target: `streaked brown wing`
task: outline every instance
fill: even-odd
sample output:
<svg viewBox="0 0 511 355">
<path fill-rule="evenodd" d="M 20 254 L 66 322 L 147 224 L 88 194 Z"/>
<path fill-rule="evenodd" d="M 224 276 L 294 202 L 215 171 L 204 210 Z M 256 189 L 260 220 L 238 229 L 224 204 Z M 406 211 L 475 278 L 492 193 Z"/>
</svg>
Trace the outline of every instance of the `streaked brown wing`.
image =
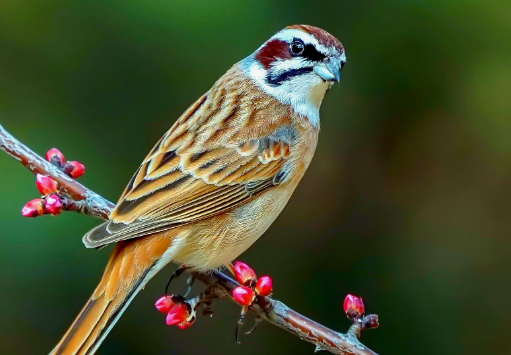
<svg viewBox="0 0 511 355">
<path fill-rule="evenodd" d="M 287 111 L 279 107 L 263 107 L 273 114 L 271 118 L 247 108 L 265 105 L 259 97 L 252 98 L 250 105 L 246 98 L 236 92 L 226 95 L 226 90 L 214 89 L 197 101 L 162 138 L 146 158 L 130 182 L 110 217 L 110 221 L 90 231 L 83 239 L 86 247 L 98 247 L 114 242 L 139 237 L 211 217 L 230 210 L 234 207 L 247 202 L 256 195 L 275 185 L 284 178 L 285 172 L 284 166 L 294 134 L 287 117 Z"/>
</svg>

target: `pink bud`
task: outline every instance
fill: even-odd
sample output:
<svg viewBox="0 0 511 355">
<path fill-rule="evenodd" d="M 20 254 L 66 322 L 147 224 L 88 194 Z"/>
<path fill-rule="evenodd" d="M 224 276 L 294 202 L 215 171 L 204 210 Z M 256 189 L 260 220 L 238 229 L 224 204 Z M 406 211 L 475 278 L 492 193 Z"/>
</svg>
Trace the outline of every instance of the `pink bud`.
<svg viewBox="0 0 511 355">
<path fill-rule="evenodd" d="M 174 325 L 185 322 L 187 320 L 188 316 L 187 308 L 185 304 L 183 303 L 180 303 L 173 305 L 169 311 L 166 318 L 166 324 L 170 326 L 170 325 Z"/>
<path fill-rule="evenodd" d="M 261 276 L 257 281 L 256 283 L 255 290 L 258 294 L 263 296 L 267 296 L 271 293 L 272 289 L 272 279 L 268 276 Z"/>
<path fill-rule="evenodd" d="M 364 315 L 365 311 L 363 302 L 362 298 L 349 294 L 348 294 L 345 299 L 343 305 L 343 309 L 347 316 L 351 319 L 358 319 Z"/>
<path fill-rule="evenodd" d="M 36 186 L 40 193 L 45 196 L 46 195 L 50 194 L 57 191 L 57 182 L 55 181 L 51 178 L 47 176 L 39 174 L 37 174 L 36 177 Z"/>
<path fill-rule="evenodd" d="M 233 291 L 233 299 L 239 304 L 243 306 L 250 306 L 252 303 L 255 297 L 255 293 L 251 288 L 243 286 L 237 286 Z"/>
<path fill-rule="evenodd" d="M 166 313 L 169 312 L 169 311 L 175 303 L 173 301 L 171 296 L 170 296 L 167 295 L 160 298 L 156 301 L 155 306 L 158 311 L 162 313 Z"/>
<path fill-rule="evenodd" d="M 70 161 L 66 163 L 64 168 L 65 172 L 73 178 L 77 178 L 83 175 L 85 171 L 85 166 L 79 162 L 75 161 Z"/>
<path fill-rule="evenodd" d="M 245 286 L 255 281 L 256 277 L 256 275 L 253 269 L 251 268 L 246 264 L 242 262 L 237 261 L 234 266 L 234 275 L 238 282 L 243 285 Z"/>
<path fill-rule="evenodd" d="M 36 217 L 42 215 L 44 211 L 44 207 L 43 200 L 41 199 L 34 199 L 26 203 L 21 212 L 24 217 Z"/>
<path fill-rule="evenodd" d="M 51 148 L 53 149 L 48 150 L 46 154 L 46 160 L 56 165 L 63 165 L 65 162 L 65 158 L 62 152 L 55 148 Z"/>
<path fill-rule="evenodd" d="M 57 215 L 61 213 L 63 206 L 63 205 L 58 195 L 54 194 L 49 195 L 45 200 L 45 207 L 47 211 L 53 215 Z"/>
</svg>

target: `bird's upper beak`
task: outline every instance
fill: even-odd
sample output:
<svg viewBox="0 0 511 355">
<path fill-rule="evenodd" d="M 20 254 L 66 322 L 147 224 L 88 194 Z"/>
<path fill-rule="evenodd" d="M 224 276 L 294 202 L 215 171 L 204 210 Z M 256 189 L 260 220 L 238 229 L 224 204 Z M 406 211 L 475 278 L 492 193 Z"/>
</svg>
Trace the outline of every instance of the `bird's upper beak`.
<svg viewBox="0 0 511 355">
<path fill-rule="evenodd" d="M 321 63 L 316 64 L 313 68 L 316 74 L 320 76 L 324 80 L 330 82 L 340 82 L 340 71 L 341 67 L 340 64 L 340 60 L 334 57 L 331 57 L 325 61 Z"/>
</svg>

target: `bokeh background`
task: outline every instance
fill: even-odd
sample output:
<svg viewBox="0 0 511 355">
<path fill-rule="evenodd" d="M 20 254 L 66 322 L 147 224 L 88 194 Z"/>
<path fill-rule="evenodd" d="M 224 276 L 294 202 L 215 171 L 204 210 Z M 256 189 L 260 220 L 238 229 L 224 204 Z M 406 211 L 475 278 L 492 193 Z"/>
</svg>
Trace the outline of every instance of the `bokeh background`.
<svg viewBox="0 0 511 355">
<path fill-rule="evenodd" d="M 350 326 L 340 307 L 345 293 L 362 294 L 368 311 L 380 314 L 381 328 L 364 334 L 362 341 L 380 354 L 453 354 L 510 353 L 511 242 L 510 237 L 511 208 L 511 1 L 430 1 L 232 1 L 108 0 L 56 1 L 1 0 L 0 5 L 0 124 L 40 154 L 56 145 L 70 158 L 85 163 L 87 171 L 81 182 L 114 202 L 147 152 L 187 106 L 208 89 L 233 63 L 245 57 L 276 31 L 291 23 L 308 23 L 325 28 L 344 42 L 348 59 L 341 84 L 329 92 L 322 109 L 322 131 L 316 157 L 285 211 L 269 230 L 241 259 L 275 279 L 275 296 L 306 315 L 334 329 L 344 331 Z M 22 219 L 19 211 L 25 202 L 37 196 L 33 176 L 8 156 L 0 153 L 0 341 L 3 354 L 45 354 L 52 349 L 89 296 L 101 274 L 111 248 L 99 251 L 84 249 L 80 237 L 99 221 L 70 212 L 55 218 Z M 239 309 L 224 300 L 213 305 L 217 312 L 212 319 L 202 318 L 187 332 L 165 326 L 163 317 L 153 309 L 153 301 L 161 295 L 171 267 L 154 279 L 133 303 L 97 353 L 112 354 L 311 354 L 314 347 L 266 323 L 237 346 L 233 336 Z M 173 284 L 173 292 L 185 291 L 184 279 Z"/>
</svg>

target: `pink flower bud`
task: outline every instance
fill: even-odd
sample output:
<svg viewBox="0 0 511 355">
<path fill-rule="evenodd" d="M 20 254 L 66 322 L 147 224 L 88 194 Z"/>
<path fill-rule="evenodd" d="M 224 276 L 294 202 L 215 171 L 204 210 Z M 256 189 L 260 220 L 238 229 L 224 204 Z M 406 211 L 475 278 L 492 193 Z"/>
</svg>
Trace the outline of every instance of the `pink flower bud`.
<svg viewBox="0 0 511 355">
<path fill-rule="evenodd" d="M 182 323 L 186 321 L 188 317 L 188 314 L 186 304 L 182 303 L 178 303 L 178 304 L 173 305 L 169 311 L 166 318 L 166 324 L 170 326 L 170 325 L 174 325 Z"/>
<path fill-rule="evenodd" d="M 57 215 L 61 213 L 63 206 L 63 205 L 58 195 L 54 194 L 49 195 L 45 200 L 45 207 L 47 211 L 53 215 Z"/>
<path fill-rule="evenodd" d="M 52 193 L 57 191 L 57 182 L 55 181 L 51 178 L 47 176 L 39 174 L 37 174 L 36 177 L 36 186 L 40 193 L 45 196 Z"/>
<path fill-rule="evenodd" d="M 79 162 L 75 161 L 70 161 L 66 163 L 64 168 L 65 172 L 73 178 L 77 178 L 83 175 L 85 171 L 85 166 Z"/>
<path fill-rule="evenodd" d="M 362 298 L 349 294 L 348 294 L 345 299 L 343 305 L 343 309 L 349 319 L 358 319 L 364 315 L 365 311 L 363 302 Z"/>
<path fill-rule="evenodd" d="M 62 166 L 65 162 L 65 158 L 62 152 L 55 148 L 51 148 L 53 149 L 48 150 L 45 157 L 47 161 L 51 162 L 53 164 Z"/>
<path fill-rule="evenodd" d="M 36 217 L 42 215 L 44 211 L 44 204 L 42 199 L 34 199 L 26 203 L 21 212 L 24 217 Z"/>
<path fill-rule="evenodd" d="M 171 296 L 170 296 L 167 295 L 160 298 L 156 301 L 155 306 L 158 311 L 162 313 L 166 313 L 169 312 L 169 311 L 175 303 L 173 301 Z"/>
<path fill-rule="evenodd" d="M 237 261 L 234 266 L 234 275 L 238 282 L 242 285 L 246 286 L 255 281 L 256 277 L 256 275 L 253 269 L 251 268 L 246 264 L 242 262 Z"/>
<path fill-rule="evenodd" d="M 243 286 L 237 286 L 233 291 L 233 299 L 239 304 L 243 306 L 250 306 L 254 300 L 255 296 L 255 293 L 251 288 Z"/>
<path fill-rule="evenodd" d="M 261 276 L 257 281 L 256 283 L 255 290 L 258 294 L 263 296 L 267 296 L 271 293 L 272 289 L 272 279 L 268 276 Z"/>
</svg>

